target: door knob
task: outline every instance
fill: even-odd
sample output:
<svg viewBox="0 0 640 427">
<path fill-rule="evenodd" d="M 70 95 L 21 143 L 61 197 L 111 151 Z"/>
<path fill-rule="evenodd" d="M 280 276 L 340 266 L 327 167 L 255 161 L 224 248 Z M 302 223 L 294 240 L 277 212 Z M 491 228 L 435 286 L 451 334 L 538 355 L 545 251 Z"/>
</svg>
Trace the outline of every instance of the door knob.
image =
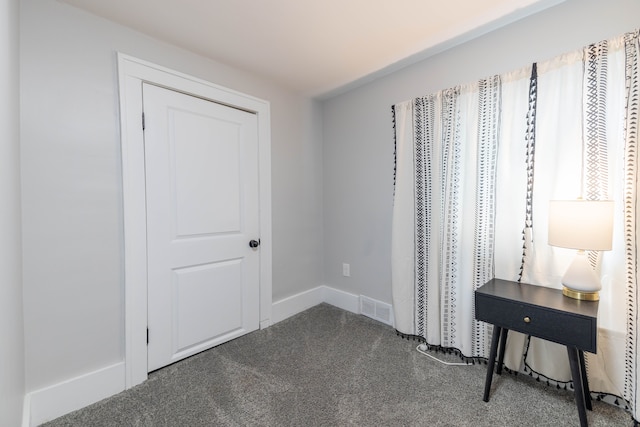
<svg viewBox="0 0 640 427">
<path fill-rule="evenodd" d="M 260 241 L 258 240 L 252 240 L 249 242 L 249 246 L 252 248 L 256 248 L 260 245 Z"/>
</svg>

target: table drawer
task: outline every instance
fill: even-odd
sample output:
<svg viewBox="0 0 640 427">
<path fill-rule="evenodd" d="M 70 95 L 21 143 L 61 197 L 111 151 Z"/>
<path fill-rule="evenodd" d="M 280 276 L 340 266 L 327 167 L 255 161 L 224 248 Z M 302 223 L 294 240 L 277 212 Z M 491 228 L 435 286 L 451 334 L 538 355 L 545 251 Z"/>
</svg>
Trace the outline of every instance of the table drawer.
<svg viewBox="0 0 640 427">
<path fill-rule="evenodd" d="M 498 298 L 490 295 L 476 294 L 476 318 L 483 321 L 512 330 L 520 332 L 565 345 L 574 346 L 582 350 L 596 353 L 596 344 L 595 339 L 597 326 L 592 318 L 577 316 L 571 313 L 562 312 L 544 307 Z"/>
</svg>

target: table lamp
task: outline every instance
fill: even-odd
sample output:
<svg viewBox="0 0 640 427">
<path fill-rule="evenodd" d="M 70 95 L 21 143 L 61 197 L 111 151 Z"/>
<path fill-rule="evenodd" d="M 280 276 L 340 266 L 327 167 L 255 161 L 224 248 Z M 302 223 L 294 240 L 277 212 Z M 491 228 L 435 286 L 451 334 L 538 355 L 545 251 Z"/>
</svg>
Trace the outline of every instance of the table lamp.
<svg viewBox="0 0 640 427">
<path fill-rule="evenodd" d="M 599 299 L 599 291 L 601 287 L 600 279 L 590 264 L 585 251 L 600 251 L 611 250 L 612 246 L 613 214 L 613 201 L 595 201 L 579 199 L 575 200 L 551 200 L 549 204 L 549 216 L 548 243 L 553 246 L 566 248 L 577 249 L 578 253 L 562 278 L 563 290 L 564 295 L 575 299 L 595 301 Z"/>
</svg>

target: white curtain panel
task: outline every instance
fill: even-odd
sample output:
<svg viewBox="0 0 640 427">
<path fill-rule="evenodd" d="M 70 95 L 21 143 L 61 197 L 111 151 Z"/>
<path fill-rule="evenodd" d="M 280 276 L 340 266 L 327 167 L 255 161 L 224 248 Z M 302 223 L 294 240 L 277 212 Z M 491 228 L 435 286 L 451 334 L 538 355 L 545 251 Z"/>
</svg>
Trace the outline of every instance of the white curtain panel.
<svg viewBox="0 0 640 427">
<path fill-rule="evenodd" d="M 560 289 L 561 278 L 576 252 L 547 245 L 548 202 L 553 199 L 614 199 L 615 207 L 613 250 L 589 255 L 592 266 L 602 279 L 603 288 L 600 294 L 598 354 L 586 354 L 587 369 L 593 397 L 619 403 L 640 420 L 639 374 L 636 369 L 638 314 L 637 252 L 637 156 L 638 98 L 640 94 L 638 32 L 632 32 L 531 66 L 394 105 L 396 160 L 392 246 L 392 274 L 395 326 L 400 333 L 422 337 L 428 344 L 456 350 L 464 357 L 488 357 L 492 328 L 474 317 L 474 291 L 493 277 Z M 507 368 L 528 373 L 559 387 L 572 387 L 565 348 L 556 344 L 514 333 L 509 336 L 505 361 Z"/>
</svg>

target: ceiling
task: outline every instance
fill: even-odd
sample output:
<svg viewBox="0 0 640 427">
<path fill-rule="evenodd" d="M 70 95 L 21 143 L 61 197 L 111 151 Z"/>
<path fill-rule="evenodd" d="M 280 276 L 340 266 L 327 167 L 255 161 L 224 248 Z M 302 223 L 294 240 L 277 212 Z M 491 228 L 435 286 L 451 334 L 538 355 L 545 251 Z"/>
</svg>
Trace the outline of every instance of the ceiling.
<svg viewBox="0 0 640 427">
<path fill-rule="evenodd" d="M 425 58 L 460 43 L 564 1 L 554 0 L 297 0 L 60 0 L 69 4 L 129 27 L 153 37 L 239 69 L 258 74 L 290 89 L 308 96 L 328 97 Z"/>
</svg>

